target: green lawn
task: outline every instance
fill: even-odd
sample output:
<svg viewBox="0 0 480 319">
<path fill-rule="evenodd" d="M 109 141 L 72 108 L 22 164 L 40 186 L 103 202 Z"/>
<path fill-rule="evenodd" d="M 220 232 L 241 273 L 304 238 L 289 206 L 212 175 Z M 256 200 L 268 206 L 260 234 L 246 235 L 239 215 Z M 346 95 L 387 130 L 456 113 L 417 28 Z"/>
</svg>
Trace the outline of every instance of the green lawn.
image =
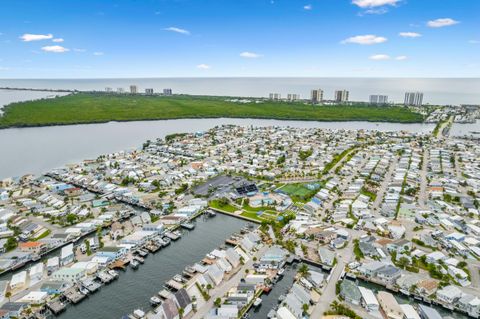
<svg viewBox="0 0 480 319">
<path fill-rule="evenodd" d="M 184 95 L 169 97 L 155 96 L 78 93 L 62 97 L 9 104 L 6 108 L 4 116 L 0 117 L 0 127 L 23 126 L 39 126 L 61 124 L 90 123 L 100 122 L 186 118 L 216 118 L 220 117 L 239 118 L 262 118 L 331 121 L 344 121 L 361 120 L 365 121 L 414 122 L 420 122 L 424 119 L 420 114 L 414 113 L 405 108 L 399 107 L 378 107 L 366 105 L 342 106 L 313 106 L 298 102 L 294 103 L 267 101 L 263 103 L 249 103 L 243 104 L 225 101 L 225 97 L 188 96 Z"/>
<path fill-rule="evenodd" d="M 279 189 L 281 191 L 289 196 L 295 201 L 307 201 L 317 193 L 320 189 L 321 188 L 309 190 L 306 186 L 308 184 L 297 183 L 299 184 L 287 184 Z M 323 187 L 323 182 L 316 182 L 311 184 L 318 184 Z"/>
</svg>

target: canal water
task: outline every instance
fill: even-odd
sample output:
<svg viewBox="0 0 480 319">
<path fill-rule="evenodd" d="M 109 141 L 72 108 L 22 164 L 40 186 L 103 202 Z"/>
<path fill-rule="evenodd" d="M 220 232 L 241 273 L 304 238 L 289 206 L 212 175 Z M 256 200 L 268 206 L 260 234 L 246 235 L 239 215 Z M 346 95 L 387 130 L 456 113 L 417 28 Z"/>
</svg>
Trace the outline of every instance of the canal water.
<svg viewBox="0 0 480 319">
<path fill-rule="evenodd" d="M 471 318 L 460 313 L 451 311 L 442 307 L 434 305 L 424 304 L 431 307 L 437 310 L 443 318 L 450 316 L 451 318 L 456 319 L 466 319 Z M 396 299 L 399 304 L 411 304 L 415 307 L 420 301 L 408 297 L 400 293 L 392 293 Z M 376 294 L 379 291 L 386 291 L 385 288 L 379 285 L 361 280 L 357 280 L 356 282 L 358 286 L 362 286 L 371 290 Z"/>
<path fill-rule="evenodd" d="M 184 231 L 182 238 L 156 253 L 148 256 L 138 270 L 132 270 L 120 271 L 119 279 L 108 285 L 102 287 L 100 291 L 90 296 L 80 303 L 70 307 L 58 318 L 65 319 L 77 319 L 86 318 L 90 319 L 121 318 L 124 314 L 132 313 L 134 309 L 150 310 L 149 298 L 162 290 L 165 282 L 172 278 L 176 274 L 180 274 L 185 267 L 201 260 L 208 253 L 222 244 L 229 235 L 238 231 L 246 225 L 246 221 L 219 214 L 215 217 L 206 219 L 198 217 L 194 231 Z"/>
</svg>

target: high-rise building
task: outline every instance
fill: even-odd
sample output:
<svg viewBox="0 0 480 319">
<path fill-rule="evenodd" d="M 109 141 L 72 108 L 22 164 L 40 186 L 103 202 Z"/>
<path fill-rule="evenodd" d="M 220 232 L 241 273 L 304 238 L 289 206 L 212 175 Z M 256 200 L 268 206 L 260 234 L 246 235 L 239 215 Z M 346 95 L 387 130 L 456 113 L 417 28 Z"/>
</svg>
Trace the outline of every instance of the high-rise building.
<svg viewBox="0 0 480 319">
<path fill-rule="evenodd" d="M 137 94 L 138 90 L 138 87 L 135 85 L 130 85 L 130 94 Z"/>
<path fill-rule="evenodd" d="M 298 94 L 287 94 L 287 100 L 290 101 L 296 101 L 300 99 L 300 95 Z"/>
<path fill-rule="evenodd" d="M 105 92 L 110 93 L 114 90 L 110 87 L 106 87 L 105 90 Z"/>
<path fill-rule="evenodd" d="M 148 95 L 153 95 L 154 93 L 154 92 L 153 88 L 149 88 L 145 89 L 145 94 Z"/>
<path fill-rule="evenodd" d="M 370 95 L 369 100 L 370 104 L 376 104 L 381 105 L 388 104 L 388 96 L 386 95 Z"/>
<path fill-rule="evenodd" d="M 269 95 L 269 99 L 272 100 L 280 100 L 281 98 L 281 94 L 279 93 L 270 93 Z"/>
<path fill-rule="evenodd" d="M 323 101 L 323 97 L 324 91 L 321 89 L 314 89 L 312 90 L 311 91 L 311 102 L 314 103 L 319 103 Z"/>
<path fill-rule="evenodd" d="M 405 94 L 404 105 L 407 106 L 422 106 L 423 102 L 423 93 L 421 92 L 406 92 Z"/>
<path fill-rule="evenodd" d="M 172 94 L 172 89 L 170 88 L 167 88 L 163 89 L 163 95 L 167 96 L 171 96 Z"/>
<path fill-rule="evenodd" d="M 349 91 L 345 90 L 337 90 L 335 91 L 334 100 L 337 102 L 347 102 L 349 99 Z"/>
<path fill-rule="evenodd" d="M 124 88 L 117 88 L 117 93 L 124 93 Z"/>
</svg>

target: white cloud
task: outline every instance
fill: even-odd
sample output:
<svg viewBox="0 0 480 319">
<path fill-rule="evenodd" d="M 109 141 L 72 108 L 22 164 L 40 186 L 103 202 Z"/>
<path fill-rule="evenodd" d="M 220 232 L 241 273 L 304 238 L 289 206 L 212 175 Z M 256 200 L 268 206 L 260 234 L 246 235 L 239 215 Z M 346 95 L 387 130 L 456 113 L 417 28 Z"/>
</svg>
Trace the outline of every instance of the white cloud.
<svg viewBox="0 0 480 319">
<path fill-rule="evenodd" d="M 384 7 L 380 7 L 382 8 L 370 9 L 366 10 L 363 12 L 359 13 L 360 16 L 363 16 L 365 14 L 377 15 L 381 15 L 387 13 L 388 11 L 388 9 Z"/>
<path fill-rule="evenodd" d="M 196 66 L 197 68 L 203 70 L 207 70 L 211 68 L 211 66 L 207 64 L 200 64 Z"/>
<path fill-rule="evenodd" d="M 104 52 L 94 52 L 93 55 L 98 56 L 103 56 L 104 54 Z"/>
<path fill-rule="evenodd" d="M 440 19 L 432 20 L 431 20 L 427 22 L 427 26 L 434 28 L 438 28 L 447 26 L 451 26 L 459 23 L 460 22 L 450 18 L 438 18 Z"/>
<path fill-rule="evenodd" d="M 480 44 L 480 40 L 469 40 L 468 42 L 471 44 Z"/>
<path fill-rule="evenodd" d="M 190 31 L 176 27 L 169 27 L 164 29 L 166 31 L 174 32 L 186 35 L 190 35 Z"/>
<path fill-rule="evenodd" d="M 395 60 L 400 61 L 406 60 L 409 58 L 407 57 L 408 56 L 403 55 L 395 57 Z"/>
<path fill-rule="evenodd" d="M 304 5 L 303 9 L 308 11 L 311 10 L 313 9 L 311 8 L 313 8 L 311 4 L 306 4 L 308 5 Z"/>
<path fill-rule="evenodd" d="M 4 67 L 0 66 L 0 71 L 6 71 L 10 69 L 8 67 Z"/>
<path fill-rule="evenodd" d="M 240 56 L 244 58 L 258 58 L 262 57 L 262 55 L 257 53 L 245 51 L 245 52 L 240 53 Z"/>
<path fill-rule="evenodd" d="M 419 33 L 413 32 L 401 32 L 400 31 L 399 36 L 407 38 L 415 38 L 423 36 Z"/>
<path fill-rule="evenodd" d="M 74 48 L 73 51 L 78 52 L 86 52 L 86 49 L 76 48 Z"/>
<path fill-rule="evenodd" d="M 363 45 L 369 45 L 382 43 L 387 41 L 387 38 L 374 35 L 361 35 L 352 37 L 346 39 L 341 42 L 342 44 L 351 43 Z"/>
<path fill-rule="evenodd" d="M 377 55 L 373 55 L 368 58 L 371 60 L 380 61 L 389 60 L 390 58 L 390 56 L 385 54 L 375 54 Z"/>
<path fill-rule="evenodd" d="M 53 35 L 51 34 L 45 34 L 47 35 L 41 34 L 23 34 L 20 38 L 22 41 L 27 42 L 44 40 L 48 40 L 53 38 Z"/>
<path fill-rule="evenodd" d="M 55 45 L 51 46 L 45 46 L 41 48 L 44 52 L 60 53 L 64 53 L 69 51 L 70 50 L 66 48 L 58 45 Z"/>
<path fill-rule="evenodd" d="M 62 38 L 56 38 L 52 40 L 52 42 L 59 43 L 64 42 L 64 39 Z"/>
<path fill-rule="evenodd" d="M 362 8 L 370 8 L 388 5 L 394 6 L 402 0 L 353 0 L 352 3 Z"/>
</svg>

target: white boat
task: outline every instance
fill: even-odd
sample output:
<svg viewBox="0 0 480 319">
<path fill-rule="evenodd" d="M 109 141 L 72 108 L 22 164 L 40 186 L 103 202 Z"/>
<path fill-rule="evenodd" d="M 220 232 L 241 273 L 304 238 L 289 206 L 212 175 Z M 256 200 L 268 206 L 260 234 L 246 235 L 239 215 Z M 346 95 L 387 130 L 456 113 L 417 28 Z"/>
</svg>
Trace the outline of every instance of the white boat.
<svg viewBox="0 0 480 319">
<path fill-rule="evenodd" d="M 210 259 L 216 259 L 216 257 L 215 256 L 211 254 L 207 254 L 206 257 Z"/>
<path fill-rule="evenodd" d="M 280 276 L 282 276 L 284 274 L 285 270 L 284 268 L 281 268 L 278 272 L 277 274 Z"/>
<path fill-rule="evenodd" d="M 137 269 L 139 266 L 139 262 L 137 260 L 133 259 L 130 264 L 131 268 L 133 269 Z"/>
<path fill-rule="evenodd" d="M 135 311 L 134 309 L 133 316 L 135 318 L 136 318 L 140 319 L 145 317 L 145 312 L 141 311 L 143 310 L 137 309 Z"/>
<path fill-rule="evenodd" d="M 156 306 L 160 305 L 162 301 L 161 300 L 159 297 L 155 296 L 154 296 L 150 298 L 150 303 L 152 306 Z"/>
<path fill-rule="evenodd" d="M 178 274 L 174 276 L 173 279 L 174 280 L 180 283 L 183 283 L 184 282 L 182 276 Z"/>
<path fill-rule="evenodd" d="M 256 298 L 253 304 L 256 308 L 257 307 L 261 305 L 262 301 L 262 299 L 260 298 Z"/>
</svg>

